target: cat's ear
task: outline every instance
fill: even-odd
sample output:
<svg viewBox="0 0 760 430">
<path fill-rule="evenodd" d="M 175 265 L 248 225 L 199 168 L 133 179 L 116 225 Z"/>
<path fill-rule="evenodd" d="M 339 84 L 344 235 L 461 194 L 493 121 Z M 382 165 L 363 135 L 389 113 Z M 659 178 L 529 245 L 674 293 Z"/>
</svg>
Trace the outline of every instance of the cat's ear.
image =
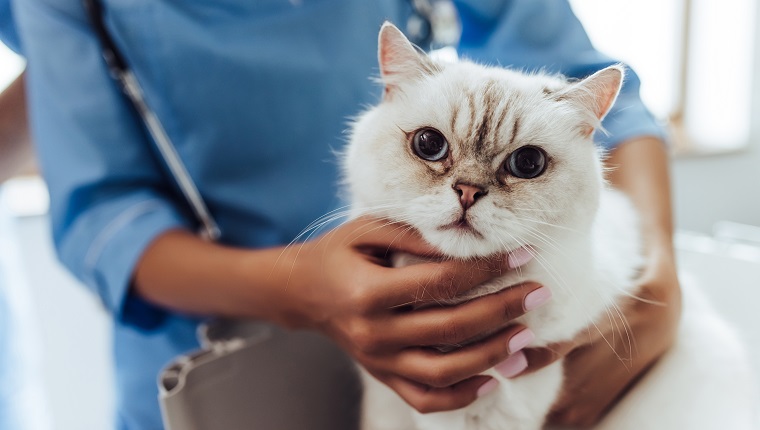
<svg viewBox="0 0 760 430">
<path fill-rule="evenodd" d="M 400 86 L 419 79 L 427 75 L 431 75 L 439 71 L 439 66 L 432 61 L 424 52 L 414 46 L 398 28 L 386 21 L 382 26 L 379 34 L 378 49 L 378 56 L 382 82 L 386 85 L 386 97 Z"/>
<path fill-rule="evenodd" d="M 613 105 L 622 87 L 625 71 L 623 66 L 618 64 L 603 69 L 567 88 L 560 97 L 571 100 L 582 108 L 589 115 L 583 130 L 584 134 L 589 135 L 601 125 L 601 121 L 607 114 Z"/>
</svg>

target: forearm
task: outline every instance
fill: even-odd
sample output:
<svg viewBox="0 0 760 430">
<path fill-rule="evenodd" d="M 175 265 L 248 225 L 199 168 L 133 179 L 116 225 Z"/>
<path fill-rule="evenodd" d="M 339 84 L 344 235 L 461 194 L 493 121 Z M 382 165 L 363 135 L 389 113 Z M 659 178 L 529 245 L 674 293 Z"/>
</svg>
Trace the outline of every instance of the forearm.
<svg viewBox="0 0 760 430">
<path fill-rule="evenodd" d="M 287 321 L 278 305 L 284 302 L 283 295 L 288 281 L 285 268 L 292 257 L 292 252 L 282 252 L 282 248 L 255 250 L 239 249 L 205 241 L 186 231 L 172 230 L 161 235 L 149 246 L 139 261 L 135 271 L 133 285 L 134 291 L 148 301 L 166 308 L 186 313 L 205 315 L 220 315 L 245 318 L 260 318 L 291 326 L 292 321 Z"/>
<path fill-rule="evenodd" d="M 25 86 L 23 73 L 5 89 L 0 96 L 0 182 L 18 173 L 31 163 L 33 153 L 29 131 L 24 84 Z"/>
</svg>

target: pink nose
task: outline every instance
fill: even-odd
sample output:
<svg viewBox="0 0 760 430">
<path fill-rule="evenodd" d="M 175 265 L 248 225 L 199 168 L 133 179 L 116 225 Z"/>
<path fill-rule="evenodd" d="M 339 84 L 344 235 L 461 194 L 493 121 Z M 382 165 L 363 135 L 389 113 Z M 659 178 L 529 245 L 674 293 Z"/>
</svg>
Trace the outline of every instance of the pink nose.
<svg viewBox="0 0 760 430">
<path fill-rule="evenodd" d="M 465 211 L 475 203 L 480 197 L 484 196 L 488 193 L 484 188 L 479 186 L 462 183 L 458 183 L 452 186 L 455 191 L 459 196 L 460 203 Z"/>
</svg>

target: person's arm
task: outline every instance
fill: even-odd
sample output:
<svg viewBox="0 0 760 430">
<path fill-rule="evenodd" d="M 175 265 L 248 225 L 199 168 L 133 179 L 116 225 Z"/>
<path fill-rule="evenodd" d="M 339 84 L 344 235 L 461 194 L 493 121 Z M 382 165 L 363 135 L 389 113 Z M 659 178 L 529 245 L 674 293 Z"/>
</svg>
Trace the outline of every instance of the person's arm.
<svg viewBox="0 0 760 430">
<path fill-rule="evenodd" d="M 383 254 L 394 249 L 424 255 L 434 252 L 416 233 L 405 227 L 382 220 L 358 219 L 343 225 L 314 240 L 292 246 L 253 250 L 232 248 L 203 241 L 191 234 L 178 230 L 165 233 L 149 246 L 137 265 L 134 280 L 134 292 L 153 304 L 183 312 L 263 319 L 288 327 L 318 330 L 328 335 L 372 374 L 393 389 L 412 406 L 423 413 L 462 407 L 474 401 L 490 376 L 476 376 L 502 361 L 523 346 L 509 345 L 512 338 L 525 328 L 508 322 L 525 312 L 525 296 L 541 287 L 530 283 L 456 306 L 415 309 L 414 305 L 434 304 L 443 297 L 452 297 L 513 267 L 507 256 L 481 261 L 474 270 L 471 262 L 454 260 L 394 268 L 383 258 Z M 427 346 L 461 344 L 485 331 L 497 332 L 483 341 L 442 355 Z"/>
<path fill-rule="evenodd" d="M 28 125 L 26 104 L 24 75 L 22 72 L 0 95 L 0 183 L 29 167 L 33 159 L 33 152 Z"/>
</svg>

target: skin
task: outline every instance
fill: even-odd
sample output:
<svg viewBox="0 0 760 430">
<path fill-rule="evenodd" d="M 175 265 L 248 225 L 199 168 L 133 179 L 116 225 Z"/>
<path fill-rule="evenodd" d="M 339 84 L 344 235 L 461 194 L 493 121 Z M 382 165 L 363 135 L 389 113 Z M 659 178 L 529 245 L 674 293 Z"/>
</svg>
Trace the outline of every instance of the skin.
<svg viewBox="0 0 760 430">
<path fill-rule="evenodd" d="M 27 107 L 24 88 L 24 74 L 20 74 L 0 95 L 0 183 L 13 176 L 29 169 L 33 159 L 33 154 L 27 117 Z"/>
<path fill-rule="evenodd" d="M 265 319 L 286 327 L 318 330 L 328 335 L 377 378 L 391 387 L 412 406 L 423 413 L 462 408 L 477 399 L 477 390 L 491 378 L 477 375 L 510 357 L 507 345 L 511 338 L 525 328 L 509 322 L 524 313 L 524 297 L 541 286 L 531 283 L 455 306 L 412 308 L 409 304 L 434 304 L 437 300 L 462 293 L 510 269 L 505 255 L 474 262 L 451 261 L 392 268 L 384 257 L 392 250 L 424 255 L 434 253 L 417 234 L 406 227 L 377 220 L 359 218 L 302 245 L 264 249 L 238 249 L 203 241 L 188 232 L 176 230 L 164 233 L 150 245 L 135 268 L 133 291 L 152 303 L 182 312 Z M 609 157 L 610 181 L 632 198 L 641 215 L 647 250 L 647 266 L 641 279 L 641 296 L 661 304 L 633 301 L 623 307 L 637 348 L 631 353 L 622 341 L 615 351 L 591 331 L 553 349 L 526 349 L 529 373 L 567 355 L 566 392 L 574 394 L 560 399 L 552 412 L 551 422 L 584 426 L 596 422 L 620 396 L 672 343 L 680 310 L 679 289 L 674 267 L 667 157 L 661 142 L 653 138 L 643 138 L 623 143 Z M 462 343 L 480 332 L 495 332 L 485 340 L 445 354 L 421 346 Z M 602 328 L 606 338 L 611 338 L 615 325 Z M 621 362 L 617 355 L 631 359 Z"/>
</svg>

